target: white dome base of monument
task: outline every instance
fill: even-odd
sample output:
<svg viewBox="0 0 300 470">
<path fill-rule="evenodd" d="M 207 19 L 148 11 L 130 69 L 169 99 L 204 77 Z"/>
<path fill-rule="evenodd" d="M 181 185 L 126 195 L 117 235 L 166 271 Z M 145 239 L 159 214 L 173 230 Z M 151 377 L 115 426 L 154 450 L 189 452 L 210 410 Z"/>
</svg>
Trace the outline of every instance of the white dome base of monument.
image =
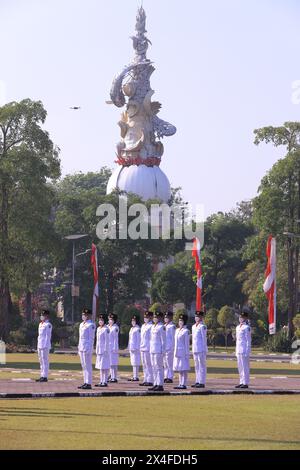
<svg viewBox="0 0 300 470">
<path fill-rule="evenodd" d="M 138 194 L 144 201 L 151 199 L 158 199 L 166 203 L 168 202 L 171 196 L 170 184 L 168 178 L 158 166 L 149 167 L 145 165 L 133 165 L 129 166 L 120 166 L 115 169 L 108 182 L 107 187 L 107 194 L 109 194 L 116 189 L 130 193 Z"/>
</svg>

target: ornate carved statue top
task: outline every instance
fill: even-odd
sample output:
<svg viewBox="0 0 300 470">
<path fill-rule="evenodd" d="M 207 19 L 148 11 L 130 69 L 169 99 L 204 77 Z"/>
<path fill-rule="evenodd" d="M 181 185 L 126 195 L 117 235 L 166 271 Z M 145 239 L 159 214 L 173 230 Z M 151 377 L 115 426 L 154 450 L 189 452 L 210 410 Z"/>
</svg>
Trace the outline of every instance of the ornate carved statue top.
<svg viewBox="0 0 300 470">
<path fill-rule="evenodd" d="M 150 78 L 155 69 L 152 63 L 147 57 L 147 52 L 150 42 L 146 35 L 146 15 L 143 7 L 140 7 L 137 13 L 135 30 L 136 30 L 135 36 L 130 37 L 132 38 L 135 55 L 131 63 L 124 67 L 123 71 L 114 78 L 110 94 L 111 99 L 110 103 L 120 108 L 126 105 L 126 108 L 122 114 L 119 124 L 121 131 L 122 140 L 117 145 L 117 163 L 126 166 L 143 164 L 149 166 L 159 165 L 163 154 L 164 149 L 161 140 L 164 136 L 170 136 L 176 133 L 176 128 L 171 124 L 160 119 L 157 115 L 161 108 L 161 104 L 156 101 L 150 101 L 154 92 L 151 88 L 150 83 Z"/>
</svg>

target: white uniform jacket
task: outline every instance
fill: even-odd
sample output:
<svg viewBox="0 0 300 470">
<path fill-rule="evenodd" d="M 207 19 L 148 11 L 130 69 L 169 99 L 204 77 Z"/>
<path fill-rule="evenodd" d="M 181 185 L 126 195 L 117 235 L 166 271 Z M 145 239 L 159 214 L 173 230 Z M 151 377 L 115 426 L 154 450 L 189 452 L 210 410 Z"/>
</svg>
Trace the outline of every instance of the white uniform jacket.
<svg viewBox="0 0 300 470">
<path fill-rule="evenodd" d="M 177 328 L 175 334 L 175 341 L 174 356 L 178 358 L 189 358 L 189 331 L 185 325 L 183 328 Z"/>
<path fill-rule="evenodd" d="M 38 333 L 37 349 L 51 349 L 51 344 L 52 326 L 50 322 L 48 321 L 41 321 L 39 324 Z"/>
<path fill-rule="evenodd" d="M 137 324 L 136 326 L 130 328 L 129 335 L 128 350 L 132 352 L 136 351 L 140 351 L 141 335 L 141 330 L 139 326 Z"/>
<path fill-rule="evenodd" d="M 150 345 L 150 353 L 153 354 L 164 354 L 166 351 L 166 331 L 164 326 L 161 322 L 157 324 L 153 324 L 151 328 Z"/>
<path fill-rule="evenodd" d="M 96 354 L 98 355 L 109 354 L 109 330 L 108 326 L 105 325 L 101 327 L 100 326 L 97 328 L 97 332 L 96 339 L 97 337 L 96 344 Z"/>
<path fill-rule="evenodd" d="M 176 327 L 174 323 L 172 322 L 169 323 L 165 325 L 166 331 L 166 352 L 172 351 L 174 350 L 175 342 L 175 337 Z"/>
<path fill-rule="evenodd" d="M 192 352 L 195 353 L 207 353 L 208 350 L 207 345 L 207 329 L 206 325 L 202 322 L 201 321 L 198 325 L 194 324 L 192 327 Z"/>
<path fill-rule="evenodd" d="M 236 327 L 236 355 L 240 354 L 245 356 L 249 356 L 251 352 L 251 329 L 248 323 L 242 323 Z"/>
<path fill-rule="evenodd" d="M 79 339 L 78 350 L 79 352 L 83 352 L 92 353 L 93 351 L 94 346 L 95 330 L 95 325 L 93 321 L 92 320 L 88 320 L 86 321 L 81 323 L 79 329 Z"/>
<path fill-rule="evenodd" d="M 110 352 L 113 353 L 117 354 L 119 351 L 119 338 L 118 340 L 119 332 L 119 328 L 117 324 L 113 324 L 112 326 L 109 326 L 110 334 L 109 333 L 109 338 Z"/>
<path fill-rule="evenodd" d="M 140 350 L 143 352 L 149 352 L 150 350 L 150 344 L 151 328 L 153 324 L 152 322 L 147 322 L 149 323 L 144 323 L 141 328 L 141 341 Z"/>
</svg>

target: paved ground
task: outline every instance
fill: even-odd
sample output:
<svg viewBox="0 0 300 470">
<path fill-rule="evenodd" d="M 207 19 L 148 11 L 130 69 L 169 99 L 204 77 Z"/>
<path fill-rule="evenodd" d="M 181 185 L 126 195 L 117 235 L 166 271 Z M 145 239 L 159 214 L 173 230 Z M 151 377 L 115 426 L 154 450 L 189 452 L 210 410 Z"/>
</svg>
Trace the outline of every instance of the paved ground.
<svg viewBox="0 0 300 470">
<path fill-rule="evenodd" d="M 131 369 L 125 351 L 120 354 L 119 377 L 119 384 L 111 384 L 106 388 L 98 388 L 94 386 L 99 376 L 99 372 L 93 370 L 93 389 L 89 391 L 78 390 L 78 386 L 82 384 L 82 374 L 78 360 L 64 351 L 62 357 L 51 355 L 51 369 L 48 383 L 36 383 L 35 379 L 39 376 L 39 366 L 35 355 L 15 354 L 8 357 L 9 361 L 4 367 L 0 367 L 0 398 L 13 398 L 49 396 L 62 396 L 66 397 L 75 396 L 113 396 L 142 395 L 153 394 L 148 392 L 148 388 L 140 387 L 138 383 L 129 382 L 127 378 L 131 376 Z M 253 393 L 257 394 L 270 393 L 290 394 L 295 393 L 300 394 L 300 367 L 290 364 L 291 359 L 290 355 L 259 355 L 253 356 L 251 371 L 251 389 L 239 391 L 235 389 L 238 378 L 235 355 L 218 352 L 209 354 L 207 385 L 206 389 L 192 389 L 191 385 L 195 379 L 193 369 L 189 375 L 189 385 L 186 391 L 173 390 L 178 380 L 176 375 L 174 385 L 165 385 L 165 394 L 210 394 Z M 272 365 L 266 362 L 284 362 L 284 364 Z"/>
<path fill-rule="evenodd" d="M 75 378 L 68 378 L 66 371 L 57 373 L 57 380 L 50 379 L 48 383 L 36 383 L 32 377 L 18 379 L 0 380 L 0 398 L 18 398 L 34 396 L 89 396 L 93 395 L 98 396 L 141 395 L 150 394 L 147 387 L 140 387 L 138 383 L 134 383 L 128 382 L 127 378 L 122 376 L 117 384 L 111 384 L 105 389 L 95 387 L 90 391 L 83 391 L 76 388 L 83 383 L 79 375 Z M 300 377 L 272 377 L 268 378 L 258 377 L 252 377 L 250 391 L 239 391 L 235 389 L 236 379 L 230 378 L 210 378 L 207 382 L 207 386 L 205 390 L 196 390 L 188 386 L 187 391 L 173 390 L 176 383 L 164 386 L 166 394 L 209 394 L 251 393 L 268 393 L 291 394 L 295 393 L 300 394 Z"/>
</svg>

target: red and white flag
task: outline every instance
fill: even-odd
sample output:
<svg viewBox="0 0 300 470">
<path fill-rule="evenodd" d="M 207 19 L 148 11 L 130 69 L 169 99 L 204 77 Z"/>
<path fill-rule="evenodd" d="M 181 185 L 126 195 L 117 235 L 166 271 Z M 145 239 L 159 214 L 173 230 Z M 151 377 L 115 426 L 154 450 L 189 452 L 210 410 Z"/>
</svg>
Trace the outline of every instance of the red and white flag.
<svg viewBox="0 0 300 470">
<path fill-rule="evenodd" d="M 197 284 L 196 295 L 196 311 L 201 311 L 202 303 L 202 272 L 201 259 L 200 255 L 201 247 L 200 241 L 198 238 L 194 238 L 193 245 L 192 255 L 195 259 L 195 269 L 197 273 L 197 281 L 196 286 Z"/>
<path fill-rule="evenodd" d="M 267 255 L 268 261 L 263 288 L 264 291 L 267 296 L 269 303 L 268 309 L 269 325 L 269 334 L 273 336 L 276 332 L 276 240 L 273 236 L 269 236 L 267 247 Z"/>
<path fill-rule="evenodd" d="M 97 312 L 99 293 L 98 278 L 98 265 L 97 248 L 95 244 L 92 244 L 91 264 L 93 269 L 94 281 L 93 299 L 92 306 L 92 317 L 93 321 L 95 321 Z"/>
</svg>

